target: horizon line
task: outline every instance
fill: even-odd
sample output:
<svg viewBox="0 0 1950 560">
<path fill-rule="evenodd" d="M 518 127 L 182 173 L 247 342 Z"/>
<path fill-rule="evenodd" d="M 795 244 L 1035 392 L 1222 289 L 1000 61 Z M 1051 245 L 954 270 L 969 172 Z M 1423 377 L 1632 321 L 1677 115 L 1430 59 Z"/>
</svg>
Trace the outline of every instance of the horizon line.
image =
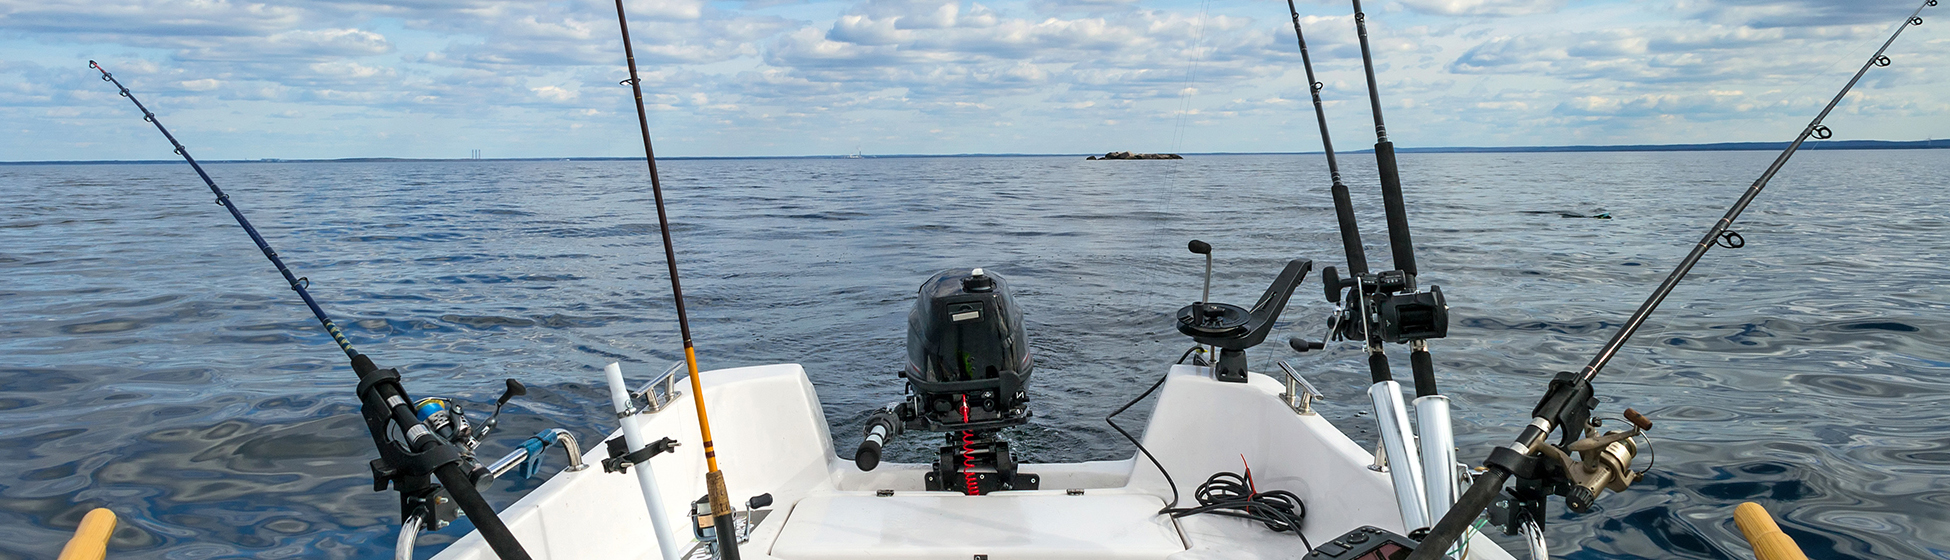
<svg viewBox="0 0 1950 560">
<path fill-rule="evenodd" d="M 1397 153 L 1535 153 L 1689 151 L 1756 151 L 1785 149 L 1791 142 L 1737 142 L 1669 144 L 1588 145 L 1460 147 L 1398 147 Z M 352 163 L 377 162 L 542 161 L 640 161 L 643 156 L 567 156 L 569 157 L 444 158 L 347 157 L 343 158 L 278 158 L 198 160 L 203 163 Z M 941 158 L 977 157 L 1079 157 L 1103 155 L 1098 153 L 1001 153 L 917 154 L 887 154 L 854 156 L 859 154 L 807 155 L 692 156 L 660 156 L 658 160 L 856 159 Z M 1805 142 L 1801 149 L 1856 150 L 1891 149 L 1950 149 L 1950 137 L 1940 145 L 1932 138 L 1925 140 L 1896 141 L 1880 140 L 1834 140 Z M 0 165 L 164 164 L 183 161 L 179 159 L 152 160 L 56 160 L 0 161 Z M 1184 152 L 1177 155 L 1192 156 L 1303 155 L 1320 155 L 1324 151 L 1275 152 Z M 1372 149 L 1337 152 L 1351 154 L 1373 153 Z"/>
</svg>

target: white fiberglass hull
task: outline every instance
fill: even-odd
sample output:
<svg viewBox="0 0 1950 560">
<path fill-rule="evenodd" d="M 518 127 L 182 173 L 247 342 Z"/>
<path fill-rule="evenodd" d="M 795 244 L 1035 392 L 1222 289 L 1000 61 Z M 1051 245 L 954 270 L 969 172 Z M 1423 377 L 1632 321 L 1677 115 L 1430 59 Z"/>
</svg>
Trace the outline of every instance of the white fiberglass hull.
<svg viewBox="0 0 1950 560">
<path fill-rule="evenodd" d="M 1306 551 L 1299 538 L 1239 519 L 1204 514 L 1175 519 L 1155 513 L 1170 499 L 1171 491 L 1155 467 L 1140 457 L 1118 461 L 1020 465 L 1020 472 L 1038 474 L 1042 490 L 1003 492 L 982 496 L 923 491 L 924 465 L 887 463 L 868 473 L 836 454 L 816 392 L 798 365 L 787 364 L 712 371 L 702 374 L 719 460 L 735 505 L 764 492 L 775 500 L 740 550 L 744 558 L 795 560 L 858 558 L 912 558 L 1020 560 L 1087 558 L 1174 559 L 1300 558 Z M 1305 534 L 1317 545 L 1364 524 L 1404 532 L 1389 476 L 1369 469 L 1374 458 L 1318 415 L 1299 415 L 1280 398 L 1282 384 L 1255 373 L 1247 384 L 1216 382 L 1195 366 L 1172 368 L 1142 441 L 1178 482 L 1180 505 L 1194 504 L 1193 489 L 1215 471 L 1240 472 L 1241 455 L 1251 464 L 1257 488 L 1290 490 L 1305 500 Z M 560 472 L 501 514 L 529 553 L 539 559 L 652 559 L 661 557 L 636 477 L 589 468 L 578 472 Z M 689 502 L 704 495 L 704 464 L 693 407 L 688 394 L 657 413 L 634 416 L 648 438 L 673 437 L 684 445 L 651 461 L 671 520 L 688 520 Z M 442 560 L 487 560 L 495 557 L 478 534 L 468 534 L 435 557 Z M 1505 560 L 1509 555 L 1484 538 L 1475 538 L 1468 557 Z M 593 444 L 584 461 L 594 465 L 607 455 L 602 446 Z M 694 537 L 685 531 L 678 549 L 692 550 Z"/>
</svg>

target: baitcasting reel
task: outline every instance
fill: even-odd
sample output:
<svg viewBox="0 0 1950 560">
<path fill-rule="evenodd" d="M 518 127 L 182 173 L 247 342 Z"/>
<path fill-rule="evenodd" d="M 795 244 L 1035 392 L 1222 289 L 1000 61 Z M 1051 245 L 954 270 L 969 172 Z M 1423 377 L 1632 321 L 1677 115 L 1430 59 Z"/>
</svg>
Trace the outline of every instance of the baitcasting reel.
<svg viewBox="0 0 1950 560">
<path fill-rule="evenodd" d="M 856 465 L 864 471 L 877 467 L 884 442 L 908 429 L 947 433 L 947 440 L 926 480 L 928 490 L 956 489 L 972 496 L 993 491 L 1037 489 L 1037 476 L 1018 473 L 1008 443 L 997 436 L 1002 428 L 1025 424 L 1031 418 L 1026 390 L 1033 366 L 1020 311 L 1015 307 L 1004 278 L 979 268 L 942 271 L 923 284 L 909 317 L 907 367 L 899 374 L 906 379 L 907 399 L 884 407 L 868 420 L 865 439 L 856 453 Z"/>
<path fill-rule="evenodd" d="M 1341 278 L 1335 266 L 1323 269 L 1322 278 L 1326 297 L 1329 302 L 1344 305 L 1330 320 L 1330 336 L 1335 340 L 1353 340 L 1366 341 L 1378 337 L 1382 342 L 1399 343 L 1447 337 L 1448 309 L 1439 286 L 1431 286 L 1427 292 L 1418 292 L 1413 276 L 1398 270 Z M 1367 325 L 1373 325 L 1379 332 L 1363 332 Z"/>
</svg>

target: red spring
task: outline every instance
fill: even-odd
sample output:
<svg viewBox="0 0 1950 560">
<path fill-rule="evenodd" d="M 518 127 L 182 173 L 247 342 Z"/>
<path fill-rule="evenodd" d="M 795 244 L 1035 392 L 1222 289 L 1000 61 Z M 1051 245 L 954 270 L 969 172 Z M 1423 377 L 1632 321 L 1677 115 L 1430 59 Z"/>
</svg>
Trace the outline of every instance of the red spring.
<svg viewBox="0 0 1950 560">
<path fill-rule="evenodd" d="M 962 461 L 962 468 L 967 495 L 979 495 L 978 478 L 974 471 L 975 464 L 973 455 L 974 451 L 974 437 L 972 431 L 962 431 L 961 436 L 963 444 L 961 449 Z M 970 420 L 969 409 L 966 395 L 962 395 L 960 410 L 962 421 L 967 424 Z"/>
</svg>

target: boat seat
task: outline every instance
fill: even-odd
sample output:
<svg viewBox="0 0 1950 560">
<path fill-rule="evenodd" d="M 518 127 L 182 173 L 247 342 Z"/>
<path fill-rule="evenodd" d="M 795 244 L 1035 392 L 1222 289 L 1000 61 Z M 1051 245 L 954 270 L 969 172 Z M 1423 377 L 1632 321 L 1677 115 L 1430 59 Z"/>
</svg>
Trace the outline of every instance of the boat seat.
<svg viewBox="0 0 1950 560">
<path fill-rule="evenodd" d="M 1107 559 L 1159 559 L 1187 550 L 1173 519 L 1156 513 L 1165 503 L 1157 496 L 1116 491 L 1093 491 L 1072 497 L 1059 490 L 968 496 L 950 492 L 901 493 L 883 498 L 864 492 L 816 493 L 795 504 L 772 546 L 770 555 L 783 560 L 865 559 L 967 559 L 1022 560 L 1102 558 Z"/>
</svg>

